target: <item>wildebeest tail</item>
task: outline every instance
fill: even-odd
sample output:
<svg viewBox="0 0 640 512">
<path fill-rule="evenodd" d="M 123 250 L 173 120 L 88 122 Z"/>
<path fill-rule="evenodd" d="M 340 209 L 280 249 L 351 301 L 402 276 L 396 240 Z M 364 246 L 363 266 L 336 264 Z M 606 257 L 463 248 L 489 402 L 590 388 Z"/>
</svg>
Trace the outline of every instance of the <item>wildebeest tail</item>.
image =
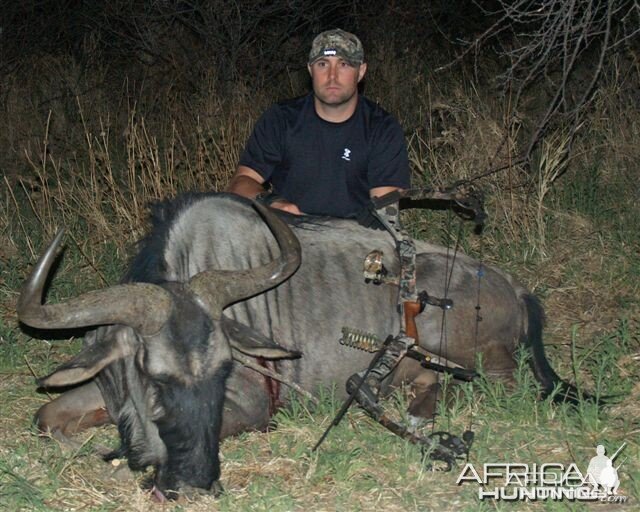
<svg viewBox="0 0 640 512">
<path fill-rule="evenodd" d="M 591 399 L 589 395 L 582 393 L 574 386 L 561 379 L 551 366 L 545 355 L 543 343 L 544 311 L 538 299 L 530 294 L 526 294 L 521 297 L 526 306 L 528 322 L 527 332 L 524 337 L 524 341 L 531 354 L 530 365 L 535 377 L 542 387 L 542 398 L 553 397 L 554 402 L 568 402 L 576 405 L 581 399 Z"/>
</svg>

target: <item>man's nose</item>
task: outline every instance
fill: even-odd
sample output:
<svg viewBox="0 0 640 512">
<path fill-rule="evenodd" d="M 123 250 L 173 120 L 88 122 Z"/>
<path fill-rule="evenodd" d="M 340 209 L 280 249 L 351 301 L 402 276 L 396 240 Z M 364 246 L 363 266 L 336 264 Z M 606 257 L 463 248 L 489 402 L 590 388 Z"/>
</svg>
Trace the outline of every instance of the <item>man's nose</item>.
<svg viewBox="0 0 640 512">
<path fill-rule="evenodd" d="M 331 64 L 329 67 L 329 78 L 333 80 L 337 75 L 337 65 L 335 64 Z"/>
</svg>

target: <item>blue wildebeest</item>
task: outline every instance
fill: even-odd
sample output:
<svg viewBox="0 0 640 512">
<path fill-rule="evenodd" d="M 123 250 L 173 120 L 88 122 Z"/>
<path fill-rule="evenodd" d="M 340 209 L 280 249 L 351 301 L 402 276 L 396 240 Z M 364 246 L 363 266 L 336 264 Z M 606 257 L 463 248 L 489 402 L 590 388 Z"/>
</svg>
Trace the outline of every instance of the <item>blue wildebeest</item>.
<svg viewBox="0 0 640 512">
<path fill-rule="evenodd" d="M 220 492 L 219 439 L 247 430 L 267 428 L 272 401 L 264 376 L 232 359 L 232 350 L 264 359 L 276 359 L 279 374 L 311 392 L 336 382 L 340 391 L 348 377 L 366 367 L 372 355 L 338 344 L 344 325 L 381 335 L 398 332 L 400 325 L 396 310 L 397 290 L 394 286 L 365 284 L 362 274 L 363 257 L 373 248 L 395 255 L 395 245 L 389 233 L 367 229 L 350 220 L 304 218 L 292 220 L 292 230 L 277 216 L 260 207 L 265 223 L 248 201 L 228 194 L 190 195 L 156 205 L 153 226 L 120 285 L 88 293 L 58 304 L 41 305 L 44 285 L 61 242 L 59 235 L 38 263 L 22 290 L 18 306 L 19 319 L 25 324 L 46 330 L 92 326 L 80 354 L 38 382 L 43 388 L 82 384 L 42 407 L 35 416 L 40 429 L 65 437 L 89 426 L 111 421 L 117 424 L 122 441 L 118 454 L 127 457 L 131 469 L 155 466 L 154 486 L 159 495 L 197 488 Z M 478 262 L 458 253 L 447 293 L 456 305 L 447 314 L 447 360 L 472 369 L 480 352 L 487 375 L 508 376 L 514 368 L 513 352 L 522 341 L 532 349 L 534 373 L 547 393 L 561 382 L 544 357 L 541 336 L 543 313 L 535 298 L 509 276 L 495 268 L 485 268 L 481 284 L 482 318 L 476 340 L 476 298 Z M 447 256 L 445 248 L 417 241 L 417 287 L 438 294 L 446 278 Z M 434 383 L 416 361 L 403 360 L 391 381 L 413 383 L 416 395 L 409 412 L 419 417 L 433 414 Z M 439 353 L 442 312 L 432 307 L 416 317 L 422 347 Z M 390 271 L 398 273 L 397 262 L 387 262 Z M 284 387 L 277 399 L 286 402 Z"/>
</svg>

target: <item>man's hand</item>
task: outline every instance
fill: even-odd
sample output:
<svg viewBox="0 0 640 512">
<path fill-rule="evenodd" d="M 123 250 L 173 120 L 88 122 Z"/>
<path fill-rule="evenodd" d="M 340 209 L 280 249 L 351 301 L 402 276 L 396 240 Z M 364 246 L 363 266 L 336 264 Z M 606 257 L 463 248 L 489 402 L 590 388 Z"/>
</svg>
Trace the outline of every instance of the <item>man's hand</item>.
<svg viewBox="0 0 640 512">
<path fill-rule="evenodd" d="M 277 209 L 296 215 L 303 215 L 304 213 L 299 209 L 297 205 L 288 201 L 284 199 L 278 199 L 268 205 L 275 209 Z"/>
<path fill-rule="evenodd" d="M 263 185 L 265 181 L 259 173 L 249 167 L 243 166 L 239 166 L 234 175 L 227 186 L 226 191 L 234 193 L 250 199 L 253 199 L 265 192 Z M 276 198 L 266 203 L 271 207 L 277 209 L 296 215 L 303 215 L 303 213 L 295 204 L 288 201 L 283 198 Z"/>
</svg>

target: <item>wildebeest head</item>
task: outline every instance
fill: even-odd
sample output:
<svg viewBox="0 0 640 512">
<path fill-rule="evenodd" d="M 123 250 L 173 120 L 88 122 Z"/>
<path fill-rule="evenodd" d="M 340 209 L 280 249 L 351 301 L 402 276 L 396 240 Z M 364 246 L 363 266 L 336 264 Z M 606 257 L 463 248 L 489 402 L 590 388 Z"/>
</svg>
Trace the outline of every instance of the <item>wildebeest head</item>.
<svg viewBox="0 0 640 512">
<path fill-rule="evenodd" d="M 103 396 L 110 411 L 116 410 L 123 451 L 133 469 L 140 469 L 152 464 L 156 469 L 154 485 L 162 495 L 181 489 L 195 488 L 220 490 L 218 446 L 224 396 L 224 382 L 231 369 L 232 347 L 248 354 L 271 358 L 296 357 L 295 353 L 289 352 L 274 343 L 256 344 L 253 331 L 225 317 L 222 312 L 227 305 L 262 292 L 279 284 L 295 272 L 300 262 L 300 243 L 285 223 L 259 204 L 254 204 L 274 234 L 280 248 L 280 257 L 264 265 L 246 270 L 207 270 L 194 275 L 188 282 L 144 283 L 129 283 L 87 293 L 59 304 L 41 305 L 45 282 L 59 250 L 63 232 L 59 233 L 40 259 L 23 287 L 18 303 L 18 314 L 21 321 L 30 326 L 49 330 L 94 326 L 101 326 L 87 335 L 84 349 L 73 359 L 39 381 L 42 386 L 66 386 L 85 381 L 103 372 L 100 380 Z"/>
</svg>

